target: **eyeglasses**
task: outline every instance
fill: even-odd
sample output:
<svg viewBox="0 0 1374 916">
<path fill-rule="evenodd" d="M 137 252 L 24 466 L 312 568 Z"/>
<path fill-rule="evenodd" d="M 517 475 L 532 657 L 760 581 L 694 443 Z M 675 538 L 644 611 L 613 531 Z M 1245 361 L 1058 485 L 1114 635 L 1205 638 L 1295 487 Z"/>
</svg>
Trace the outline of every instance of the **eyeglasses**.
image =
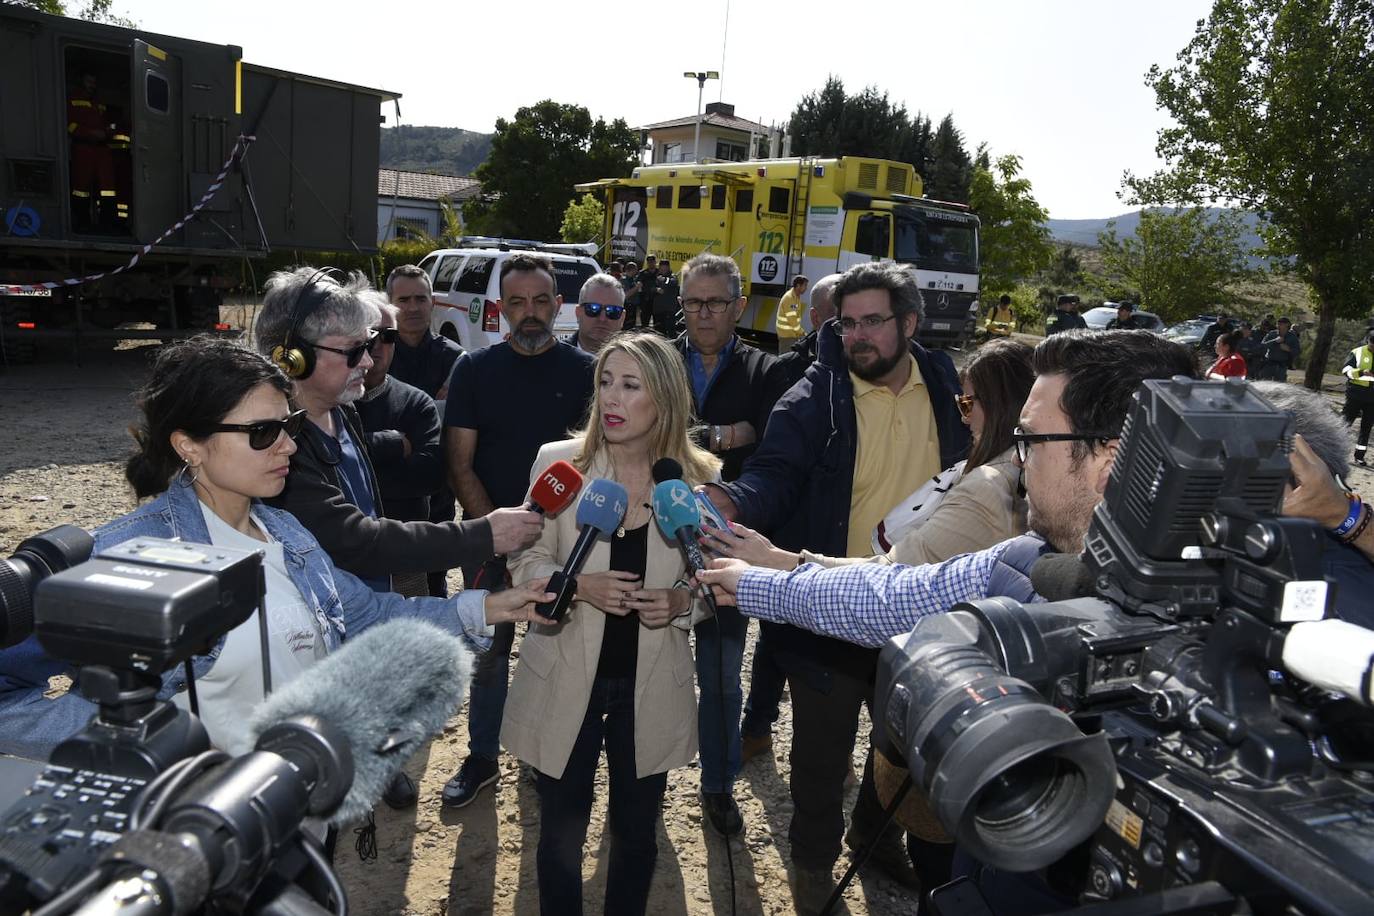
<svg viewBox="0 0 1374 916">
<path fill-rule="evenodd" d="M 1014 428 L 1012 437 L 1018 461 L 1024 464 L 1028 457 L 1031 445 L 1037 443 L 1062 441 L 1075 442 L 1096 442 L 1104 444 L 1116 438 L 1116 435 L 1098 434 L 1051 433 L 1045 434 L 1026 434 L 1019 426 Z"/>
<path fill-rule="evenodd" d="M 962 417 L 966 418 L 970 416 L 973 408 L 973 404 L 980 399 L 975 395 L 964 395 L 960 394 L 954 396 L 957 406 Z"/>
<path fill-rule="evenodd" d="M 872 331 L 879 328 L 888 321 L 895 319 L 897 315 L 893 314 L 883 317 L 868 315 L 857 320 L 849 318 L 842 318 L 838 320 L 840 336 L 851 336 L 861 328 L 865 331 Z"/>
<path fill-rule="evenodd" d="M 599 303 L 590 302 L 579 305 L 588 317 L 595 318 L 601 315 L 604 309 L 606 318 L 610 320 L 618 320 L 624 314 L 625 308 L 623 305 L 609 304 L 604 305 Z"/>
<path fill-rule="evenodd" d="M 282 432 L 294 439 L 299 433 L 306 416 L 306 411 L 302 409 L 289 414 L 287 418 L 260 420 L 245 424 L 220 424 L 210 427 L 210 432 L 242 432 L 248 434 L 250 448 L 260 451 L 272 447 L 279 439 Z"/>
<path fill-rule="evenodd" d="M 370 329 L 366 340 L 348 349 L 343 349 L 332 347 L 317 343 L 311 343 L 313 347 L 345 356 L 347 367 L 351 369 L 356 367 L 360 362 L 364 353 L 371 353 L 379 340 L 379 332 L 374 329 Z"/>
<path fill-rule="evenodd" d="M 398 329 L 394 327 L 376 328 L 372 329 L 376 336 L 376 344 L 393 345 L 397 342 L 399 335 Z"/>
<path fill-rule="evenodd" d="M 737 300 L 729 298 L 712 298 L 706 299 L 688 298 L 680 301 L 684 312 L 694 314 L 700 312 L 704 306 L 710 313 L 717 314 L 725 312 L 728 307 Z"/>
</svg>

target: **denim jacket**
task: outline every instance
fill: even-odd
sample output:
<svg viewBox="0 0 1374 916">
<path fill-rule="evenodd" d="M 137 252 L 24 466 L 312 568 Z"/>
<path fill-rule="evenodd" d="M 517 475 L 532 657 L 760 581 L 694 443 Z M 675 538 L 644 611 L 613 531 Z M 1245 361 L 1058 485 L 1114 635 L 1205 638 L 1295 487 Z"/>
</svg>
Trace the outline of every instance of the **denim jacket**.
<svg viewBox="0 0 1374 916">
<path fill-rule="evenodd" d="M 346 637 L 398 616 L 422 618 L 464 638 L 481 650 L 489 644 L 484 617 L 485 590 L 463 591 L 456 599 L 406 598 L 393 593 L 379 594 L 350 573 L 337 568 L 313 536 L 289 513 L 255 502 L 252 510 L 270 536 L 281 544 L 288 576 L 320 623 L 331 651 Z M 48 656 L 32 635 L 25 642 L 0 652 L 0 752 L 45 759 L 55 745 L 83 728 L 95 714 L 96 707 L 73 690 L 57 699 L 45 699 L 49 678 L 58 675 L 76 676 L 72 665 Z M 110 522 L 93 532 L 96 552 L 138 536 L 177 538 L 190 542 L 208 543 L 209 535 L 195 492 L 175 480 L 166 492 L 132 512 Z M 193 656 L 192 665 L 197 676 L 204 676 L 215 663 L 226 641 L 222 635 L 207 655 Z M 184 667 L 179 665 L 164 674 L 161 695 L 165 700 L 184 687 Z"/>
</svg>

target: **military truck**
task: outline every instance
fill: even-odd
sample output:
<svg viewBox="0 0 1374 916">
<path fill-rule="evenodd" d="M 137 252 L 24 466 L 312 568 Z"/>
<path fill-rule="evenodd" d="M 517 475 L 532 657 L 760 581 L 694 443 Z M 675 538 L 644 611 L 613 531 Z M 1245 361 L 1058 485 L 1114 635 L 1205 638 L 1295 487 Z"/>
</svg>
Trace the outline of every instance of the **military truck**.
<svg viewBox="0 0 1374 916">
<path fill-rule="evenodd" d="M 161 338 L 217 328 L 224 290 L 261 280 L 261 261 L 273 249 L 363 252 L 375 250 L 380 106 L 398 94 L 246 63 L 241 49 L 78 20 L 0 5 L 0 345 L 11 362 L 30 356 L 33 339 L 56 334 Z"/>
</svg>

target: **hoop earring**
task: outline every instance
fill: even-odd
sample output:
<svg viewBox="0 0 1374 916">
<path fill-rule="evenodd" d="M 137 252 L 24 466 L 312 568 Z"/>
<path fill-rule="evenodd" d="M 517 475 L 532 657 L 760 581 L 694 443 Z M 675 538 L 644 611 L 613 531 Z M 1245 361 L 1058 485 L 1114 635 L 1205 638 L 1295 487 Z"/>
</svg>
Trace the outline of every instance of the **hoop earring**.
<svg viewBox="0 0 1374 916">
<path fill-rule="evenodd" d="M 176 479 L 185 487 L 192 487 L 198 479 L 199 473 L 198 469 L 192 467 L 187 459 L 183 458 L 183 467 L 177 472 Z M 185 479 L 188 471 L 192 472 L 189 480 Z"/>
</svg>

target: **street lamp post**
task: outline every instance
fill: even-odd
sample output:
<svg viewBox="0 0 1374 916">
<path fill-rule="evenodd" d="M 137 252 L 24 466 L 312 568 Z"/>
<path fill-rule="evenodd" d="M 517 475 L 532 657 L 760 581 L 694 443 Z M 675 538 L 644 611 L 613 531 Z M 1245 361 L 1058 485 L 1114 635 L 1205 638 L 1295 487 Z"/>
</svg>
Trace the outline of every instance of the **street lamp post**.
<svg viewBox="0 0 1374 916">
<path fill-rule="evenodd" d="M 694 162 L 699 162 L 701 158 L 699 149 L 702 119 L 702 101 L 705 82 L 709 79 L 718 80 L 720 76 L 718 71 L 704 71 L 698 72 L 688 71 L 683 74 L 685 78 L 697 80 L 699 89 L 694 145 Z"/>
</svg>

